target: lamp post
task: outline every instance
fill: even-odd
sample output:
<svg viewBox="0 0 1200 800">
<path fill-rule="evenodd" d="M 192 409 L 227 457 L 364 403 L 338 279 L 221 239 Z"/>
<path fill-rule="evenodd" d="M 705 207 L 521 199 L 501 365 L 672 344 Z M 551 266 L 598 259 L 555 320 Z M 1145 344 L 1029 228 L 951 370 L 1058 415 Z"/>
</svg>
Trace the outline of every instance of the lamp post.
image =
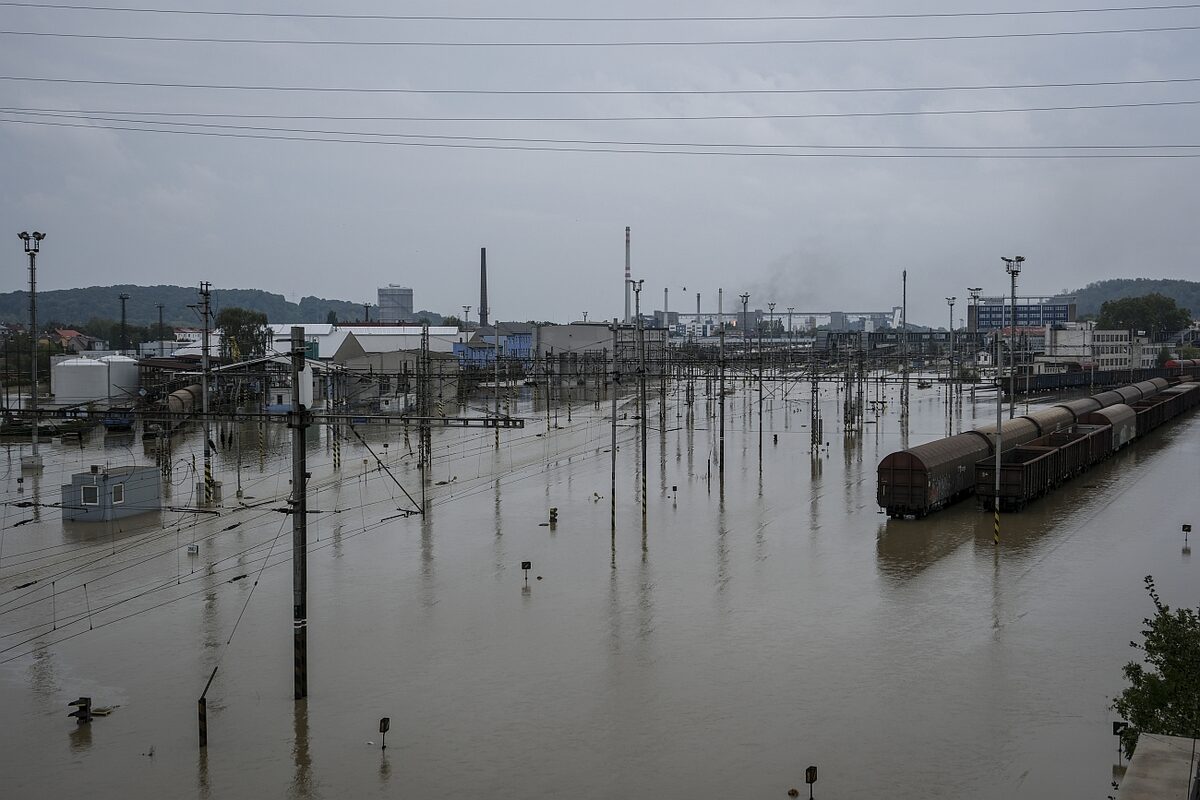
<svg viewBox="0 0 1200 800">
<path fill-rule="evenodd" d="M 1016 354 L 1015 350 L 1016 338 L 1016 282 L 1025 258 L 1019 255 L 1014 257 L 1002 257 L 1007 271 L 1011 279 L 1011 311 L 1010 322 L 1011 330 L 1009 347 L 1010 353 L 1010 390 L 1009 419 L 1015 418 L 1015 374 Z"/>
<path fill-rule="evenodd" d="M 968 287 L 968 291 L 974 312 L 970 328 L 972 353 L 972 363 L 975 373 L 972 384 L 972 396 L 973 402 L 975 395 L 975 387 L 978 380 L 978 368 L 976 355 L 978 351 L 978 343 L 977 339 L 978 327 L 979 300 L 982 287 Z"/>
<path fill-rule="evenodd" d="M 467 327 L 467 322 L 469 319 L 469 313 L 472 305 L 463 305 L 462 307 L 464 312 L 463 319 L 462 317 L 464 331 Z"/>
<path fill-rule="evenodd" d="M 789 346 L 792 338 L 793 324 L 793 317 L 794 307 L 787 307 L 788 317 L 788 330 L 787 335 Z"/>
<path fill-rule="evenodd" d="M 743 304 L 743 337 L 744 341 L 748 333 L 748 312 L 747 307 L 748 305 L 749 293 L 741 293 L 740 298 Z"/>
<path fill-rule="evenodd" d="M 118 296 L 121 303 L 120 351 L 124 354 L 128 349 L 127 322 L 126 307 L 127 300 L 130 299 L 130 295 L 126 293 L 122 293 Z"/>
<path fill-rule="evenodd" d="M 157 333 L 159 354 L 160 358 L 164 356 L 164 351 L 163 338 L 164 334 L 163 317 L 163 311 L 164 305 L 160 303 L 156 305 L 158 312 L 158 328 Z"/>
<path fill-rule="evenodd" d="M 369 309 L 371 304 L 368 302 L 363 303 L 364 315 L 364 322 L 369 323 Z"/>
<path fill-rule="evenodd" d="M 25 250 L 29 258 L 30 282 L 30 331 L 31 365 L 30 414 L 32 437 L 32 456 L 27 459 L 22 459 L 22 465 L 35 469 L 41 469 L 42 461 L 39 451 L 37 415 L 38 405 L 38 374 L 37 359 L 38 345 L 36 303 L 36 258 L 40 250 L 40 242 L 46 237 L 46 233 L 35 231 L 31 233 L 23 231 L 17 236 L 23 241 Z"/>
<path fill-rule="evenodd" d="M 948 358 L 948 382 L 951 396 L 953 395 L 954 385 L 954 334 L 953 311 L 954 305 L 956 301 L 956 296 L 946 297 L 949 308 L 950 318 L 948 332 L 949 337 Z"/>
</svg>

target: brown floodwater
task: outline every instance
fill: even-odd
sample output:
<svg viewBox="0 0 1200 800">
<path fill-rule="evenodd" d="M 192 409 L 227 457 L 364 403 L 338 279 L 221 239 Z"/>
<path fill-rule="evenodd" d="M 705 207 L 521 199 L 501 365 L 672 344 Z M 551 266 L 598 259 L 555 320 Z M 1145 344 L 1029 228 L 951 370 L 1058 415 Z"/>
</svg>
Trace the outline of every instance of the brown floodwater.
<svg viewBox="0 0 1200 800">
<path fill-rule="evenodd" d="M 888 403 L 857 435 L 845 436 L 835 389 L 822 389 L 825 446 L 810 454 L 808 384 L 768 385 L 761 456 L 754 386 L 728 397 L 725 487 L 718 476 L 716 411 L 701 385 L 692 408 L 673 394 L 660 420 L 658 395 L 651 393 L 646 524 L 642 524 L 636 406 L 622 402 L 615 533 L 610 518 L 609 402 L 560 405 L 547 416 L 528 396 L 514 399 L 524 430 L 503 431 L 498 452 L 490 429 L 434 431 L 428 515 L 404 516 L 421 494 L 411 438 L 397 425 L 363 432 L 386 472 L 356 439 L 342 444 L 343 470 L 335 475 L 328 431 L 315 428 L 309 448 L 309 698 L 293 701 L 290 517 L 285 514 L 292 456 L 286 427 L 272 426 L 261 443 L 255 425 L 214 427 L 225 500 L 219 516 L 193 511 L 200 432 L 191 429 L 174 441 L 167 509 L 104 525 L 63 524 L 58 508 L 61 484 L 93 465 L 153 464 L 155 450 L 134 437 L 95 432 L 82 444 L 44 445 L 45 472 L 19 482 L 21 445 L 0 453 L 0 709 L 0 793 L 5 797 L 270 797 L 771 798 L 803 786 L 805 766 L 819 767 L 817 798 L 1101 798 L 1109 792 L 1116 752 L 1109 706 L 1150 605 L 1141 580 L 1152 573 L 1170 605 L 1200 604 L 1196 565 L 1182 549 L 1181 522 L 1196 522 L 1200 415 L 1178 420 L 1019 513 L 1003 515 L 1000 547 L 992 544 L 992 517 L 968 501 L 919 521 L 886 519 L 875 504 L 875 467 L 884 454 L 994 419 L 991 396 L 947 407 L 940 387 L 916 392 L 902 420 L 894 387 L 867 393 Z M 69 701 L 82 694 L 115 711 L 82 727 L 67 717 Z M 197 749 L 197 699 L 218 664 L 208 696 L 209 747 Z M 392 723 L 383 751 L 377 723 L 386 715 Z M 527 586 L 520 562 L 533 561 Z"/>
</svg>

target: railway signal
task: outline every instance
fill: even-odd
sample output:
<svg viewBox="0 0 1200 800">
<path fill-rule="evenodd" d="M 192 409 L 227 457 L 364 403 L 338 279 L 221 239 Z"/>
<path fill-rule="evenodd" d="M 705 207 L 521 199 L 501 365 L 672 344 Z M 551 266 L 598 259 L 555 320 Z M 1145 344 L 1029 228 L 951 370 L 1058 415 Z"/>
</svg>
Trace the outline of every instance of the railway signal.
<svg viewBox="0 0 1200 800">
<path fill-rule="evenodd" d="M 81 697 L 76 700 L 69 703 L 69 707 L 77 707 L 76 710 L 69 713 L 68 717 L 75 717 L 78 725 L 83 725 L 92 722 L 92 701 L 91 697 Z"/>
</svg>

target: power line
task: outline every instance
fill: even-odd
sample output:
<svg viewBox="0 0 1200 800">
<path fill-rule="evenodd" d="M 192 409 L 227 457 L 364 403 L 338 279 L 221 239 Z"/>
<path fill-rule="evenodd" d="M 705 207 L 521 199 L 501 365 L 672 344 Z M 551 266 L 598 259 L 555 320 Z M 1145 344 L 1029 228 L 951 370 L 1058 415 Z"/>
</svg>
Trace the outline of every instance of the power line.
<svg viewBox="0 0 1200 800">
<path fill-rule="evenodd" d="M 101 110 L 23 107 L 0 107 L 2 113 L 23 113 L 104 115 L 282 120 L 410 122 L 610 122 L 804 119 L 873 118 L 1023 113 L 1167 107 L 1200 105 L 1200 100 L 1175 100 L 1141 102 L 962 109 L 932 109 L 885 111 L 756 114 L 660 115 L 561 116 L 429 116 L 373 115 L 254 114 L 211 112 L 180 112 Z"/>
<path fill-rule="evenodd" d="M 542 144 L 595 145 L 620 147 L 703 148 L 770 150 L 838 150 L 867 151 L 1027 151 L 1147 150 L 1197 149 L 1200 144 L 1153 144 L 1037 145 L 864 145 L 785 143 L 715 142 L 550 138 L 460 135 L 428 133 L 400 133 L 294 128 L 174 121 L 167 123 L 153 121 L 67 113 L 10 112 L 49 117 L 53 119 L 77 119 L 112 122 L 125 122 L 149 125 L 162 124 L 191 128 L 344 136 L 390 138 L 405 140 L 432 140 Z"/>
<path fill-rule="evenodd" d="M 598 22 L 701 22 L 824 21 L 1013 17 L 1101 13 L 1181 10 L 1200 8 L 1200 4 L 1186 4 L 994 11 L 869 14 L 681 16 L 592 17 L 463 15 L 423 15 L 409 14 L 397 15 L 199 10 L 144 7 L 17 2 L 0 2 L 0 6 L 36 9 L 225 17 L 387 21 L 506 22 Z"/>
<path fill-rule="evenodd" d="M 0 119 L 0 123 L 72 128 L 114 130 L 178 135 L 273 141 L 315 142 L 385 146 L 475 150 L 580 153 L 681 155 L 741 157 L 870 159 L 1168 159 L 1200 157 L 1200 153 L 1150 152 L 1115 153 L 1026 153 L 1016 154 L 994 153 L 938 153 L 778 152 L 680 149 L 659 149 L 648 147 L 625 148 L 581 146 L 557 146 L 526 144 L 485 144 L 470 142 L 454 142 L 404 141 L 350 138 L 343 136 L 292 136 L 263 133 L 245 133 L 209 130 L 184 130 L 105 124 L 91 124 L 19 119 Z"/>
<path fill-rule="evenodd" d="M 331 93 L 481 95 L 568 95 L 591 96 L 698 95 L 772 95 L 884 93 L 1038 89 L 1157 85 L 1200 82 L 1200 77 L 1167 78 L 1106 81 L 1076 81 L 1068 82 L 887 87 L 730 89 L 599 89 L 495 89 L 338 87 L 152 82 L 0 75 L 2 81 L 183 89 Z"/>
<path fill-rule="evenodd" d="M 1170 26 L 998 33 L 868 37 L 826 37 L 798 39 L 626 40 L 591 41 L 553 41 L 549 40 L 509 41 L 361 40 L 341 39 L 275 39 L 252 37 L 201 37 L 78 33 L 43 31 L 0 30 L 2 36 L 169 43 L 237 44 L 305 46 L 311 45 L 356 47 L 523 48 L 705 47 L 720 46 L 791 46 L 829 44 L 862 44 L 997 40 L 1060 37 L 1185 32 L 1200 30 L 1200 24 Z"/>
</svg>

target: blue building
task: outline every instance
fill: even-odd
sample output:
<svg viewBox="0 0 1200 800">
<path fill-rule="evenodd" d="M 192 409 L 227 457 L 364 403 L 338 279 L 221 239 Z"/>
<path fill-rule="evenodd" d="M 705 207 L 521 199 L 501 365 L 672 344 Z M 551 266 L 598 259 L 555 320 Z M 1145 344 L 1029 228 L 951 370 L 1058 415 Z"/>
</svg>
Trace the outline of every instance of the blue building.
<svg viewBox="0 0 1200 800">
<path fill-rule="evenodd" d="M 1035 327 L 1050 326 L 1076 321 L 1076 303 L 1064 298 L 1023 298 L 1017 297 L 1015 325 L 1019 327 Z M 1002 298 L 981 298 L 979 305 L 968 305 L 968 328 L 982 332 L 1012 326 L 1012 306 Z"/>
<path fill-rule="evenodd" d="M 476 330 L 468 342 L 454 344 L 453 351 L 463 368 L 473 367 L 478 368 L 491 366 L 494 362 L 497 350 L 496 343 L 499 336 L 499 353 L 502 360 L 510 362 L 517 361 L 528 367 L 532 362 L 534 346 L 533 341 L 534 326 L 527 323 L 500 322 L 495 326 L 483 326 Z"/>
</svg>

